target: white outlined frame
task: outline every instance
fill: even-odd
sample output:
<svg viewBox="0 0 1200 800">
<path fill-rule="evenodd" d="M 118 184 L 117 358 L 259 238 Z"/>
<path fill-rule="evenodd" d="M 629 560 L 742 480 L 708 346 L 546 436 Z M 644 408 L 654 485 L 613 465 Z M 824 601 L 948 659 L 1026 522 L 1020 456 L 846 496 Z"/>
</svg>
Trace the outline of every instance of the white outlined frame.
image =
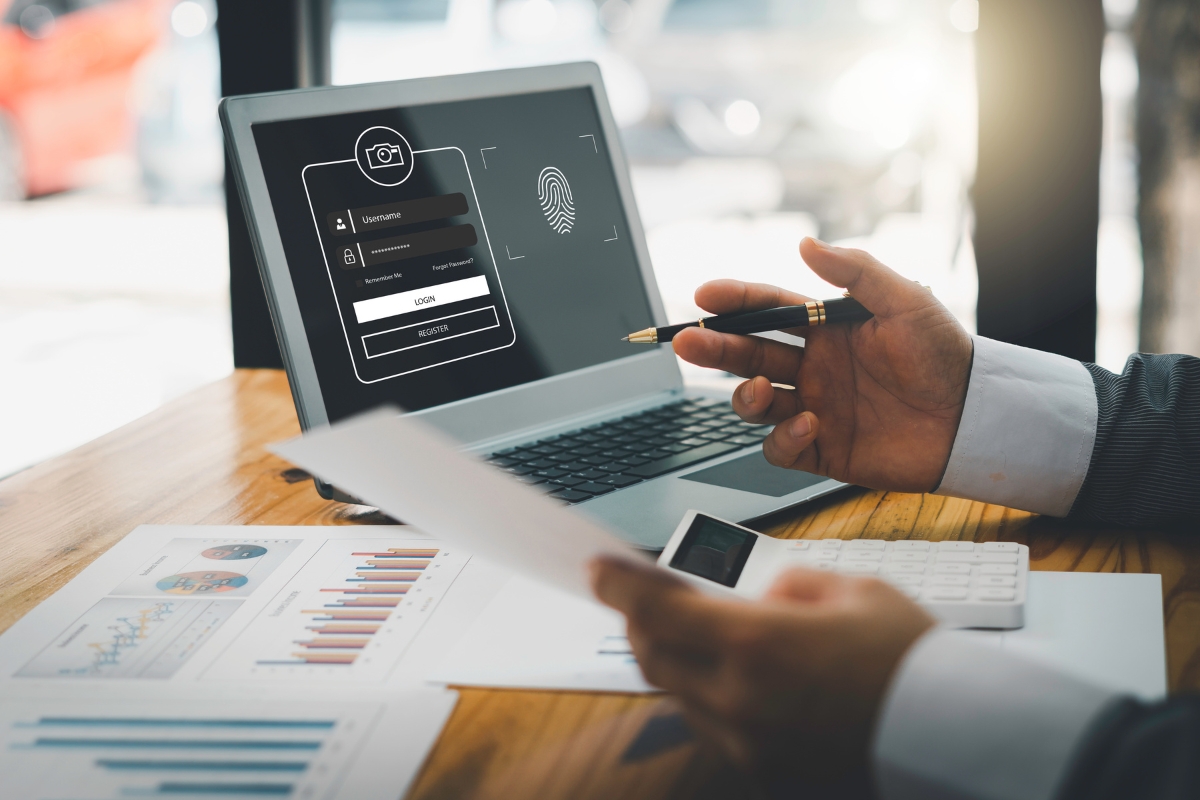
<svg viewBox="0 0 1200 800">
<path fill-rule="evenodd" d="M 471 188 L 476 211 L 481 223 L 501 298 L 512 329 L 512 338 L 510 342 L 501 346 L 427 365 L 367 381 L 359 374 L 357 361 L 345 323 L 345 314 L 333 279 L 326 246 L 322 243 L 321 250 L 332 292 L 339 311 L 339 320 L 351 359 L 355 377 L 360 383 L 368 385 L 493 352 L 513 346 L 516 341 L 516 334 L 499 271 L 473 181 L 468 162 L 463 151 L 455 146 L 412 150 L 415 170 L 415 156 L 420 154 L 453 150 L 458 152 L 463 161 Z M 357 157 L 317 163 L 306 165 L 300 172 L 318 241 L 324 242 L 314 209 L 306 178 L 306 171 L 313 167 L 347 163 L 353 162 L 357 164 Z"/>
<path fill-rule="evenodd" d="M 361 336 L 367 359 L 375 358 L 436 343 L 501 327 L 495 305 L 491 305 L 438 318 Z M 491 309 L 495 319 L 495 324 L 486 327 L 411 345 L 372 355 L 367 350 L 367 339 L 405 329 L 430 325 L 449 319 L 479 312 Z"/>
</svg>

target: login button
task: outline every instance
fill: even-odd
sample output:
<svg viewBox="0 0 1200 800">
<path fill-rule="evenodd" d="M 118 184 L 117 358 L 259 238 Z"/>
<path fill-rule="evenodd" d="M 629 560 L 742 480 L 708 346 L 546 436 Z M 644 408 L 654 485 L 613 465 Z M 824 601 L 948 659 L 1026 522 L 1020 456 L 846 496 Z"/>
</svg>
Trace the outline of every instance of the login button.
<svg viewBox="0 0 1200 800">
<path fill-rule="evenodd" d="M 362 340 L 368 358 L 375 358 L 437 342 L 499 327 L 495 306 L 487 307 L 363 336 Z"/>
</svg>

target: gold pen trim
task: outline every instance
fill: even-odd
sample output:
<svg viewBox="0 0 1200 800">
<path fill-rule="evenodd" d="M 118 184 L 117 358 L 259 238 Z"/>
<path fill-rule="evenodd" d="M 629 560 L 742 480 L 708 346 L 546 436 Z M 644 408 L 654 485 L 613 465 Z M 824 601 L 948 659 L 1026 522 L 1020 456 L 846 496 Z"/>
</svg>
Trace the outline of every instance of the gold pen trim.
<svg viewBox="0 0 1200 800">
<path fill-rule="evenodd" d="M 625 339 L 631 343 L 658 343 L 658 333 L 657 328 L 648 328 L 631 334 Z"/>
<path fill-rule="evenodd" d="M 812 327 L 824 325 L 826 321 L 825 307 L 823 301 L 816 300 L 805 302 L 808 318 L 808 325 Z"/>
</svg>

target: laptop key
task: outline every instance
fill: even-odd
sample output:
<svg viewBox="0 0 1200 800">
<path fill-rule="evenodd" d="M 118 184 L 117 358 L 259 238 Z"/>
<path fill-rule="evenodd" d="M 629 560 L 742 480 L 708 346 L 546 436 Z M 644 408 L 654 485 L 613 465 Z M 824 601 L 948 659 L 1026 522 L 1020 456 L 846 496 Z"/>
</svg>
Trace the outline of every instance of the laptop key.
<svg viewBox="0 0 1200 800">
<path fill-rule="evenodd" d="M 574 472 L 574 477 L 581 478 L 590 481 L 598 480 L 610 476 L 608 472 L 593 468 L 589 468 L 584 470 Z"/>
<path fill-rule="evenodd" d="M 608 473 L 622 473 L 629 469 L 630 465 L 620 462 L 615 462 L 615 461 L 600 466 L 597 468 Z"/>
<path fill-rule="evenodd" d="M 570 475 L 568 475 L 551 480 L 550 483 L 560 486 L 571 488 L 588 482 L 584 479 Z"/>
<path fill-rule="evenodd" d="M 574 491 L 586 492 L 593 495 L 599 495 L 614 491 L 616 487 L 593 482 L 587 482 L 574 487 Z"/>
<path fill-rule="evenodd" d="M 679 445 L 690 448 L 698 447 L 709 443 L 708 439 L 693 437 L 694 438 L 683 439 L 678 442 Z"/>
<path fill-rule="evenodd" d="M 673 454 L 679 454 L 694 448 L 689 447 L 689 446 L 676 443 L 677 444 L 671 444 L 665 445 L 660 449 Z"/>
<path fill-rule="evenodd" d="M 536 471 L 537 468 L 526 464 L 518 464 L 510 467 L 504 468 L 504 471 L 517 476 L 521 476 L 529 474 Z"/>
<path fill-rule="evenodd" d="M 573 503 L 588 499 L 590 499 L 593 495 L 571 489 L 563 489 L 549 496 L 564 500 L 568 502 Z"/>
<path fill-rule="evenodd" d="M 568 471 L 560 468 L 552 468 L 544 470 L 540 470 L 532 474 L 544 479 L 551 479 L 561 477 L 570 473 Z"/>
<path fill-rule="evenodd" d="M 650 459 L 639 456 L 627 456 L 627 457 L 620 459 L 620 463 L 626 465 L 626 467 L 633 466 L 638 466 L 649 463 Z"/>
<path fill-rule="evenodd" d="M 738 449 L 736 445 L 725 442 L 715 442 L 699 448 L 654 461 L 644 465 L 626 470 L 626 474 L 644 478 L 652 478 Z"/>
<path fill-rule="evenodd" d="M 524 465 L 533 468 L 533 470 L 537 470 L 550 468 L 558 466 L 558 462 L 543 458 L 528 462 Z"/>
<path fill-rule="evenodd" d="M 489 463 L 495 466 L 503 468 L 513 466 L 521 462 L 517 459 L 504 457 L 493 457 L 488 460 Z"/>
</svg>

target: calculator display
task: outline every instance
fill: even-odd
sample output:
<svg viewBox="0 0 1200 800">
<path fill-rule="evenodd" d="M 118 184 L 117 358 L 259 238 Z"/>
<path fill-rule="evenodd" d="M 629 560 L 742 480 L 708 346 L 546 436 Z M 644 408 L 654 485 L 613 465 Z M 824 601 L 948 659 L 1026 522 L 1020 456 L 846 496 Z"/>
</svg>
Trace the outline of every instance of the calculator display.
<svg viewBox="0 0 1200 800">
<path fill-rule="evenodd" d="M 756 540 L 756 535 L 713 518 L 697 514 L 669 563 L 671 567 L 730 587 L 735 586 L 749 557 Z"/>
</svg>

